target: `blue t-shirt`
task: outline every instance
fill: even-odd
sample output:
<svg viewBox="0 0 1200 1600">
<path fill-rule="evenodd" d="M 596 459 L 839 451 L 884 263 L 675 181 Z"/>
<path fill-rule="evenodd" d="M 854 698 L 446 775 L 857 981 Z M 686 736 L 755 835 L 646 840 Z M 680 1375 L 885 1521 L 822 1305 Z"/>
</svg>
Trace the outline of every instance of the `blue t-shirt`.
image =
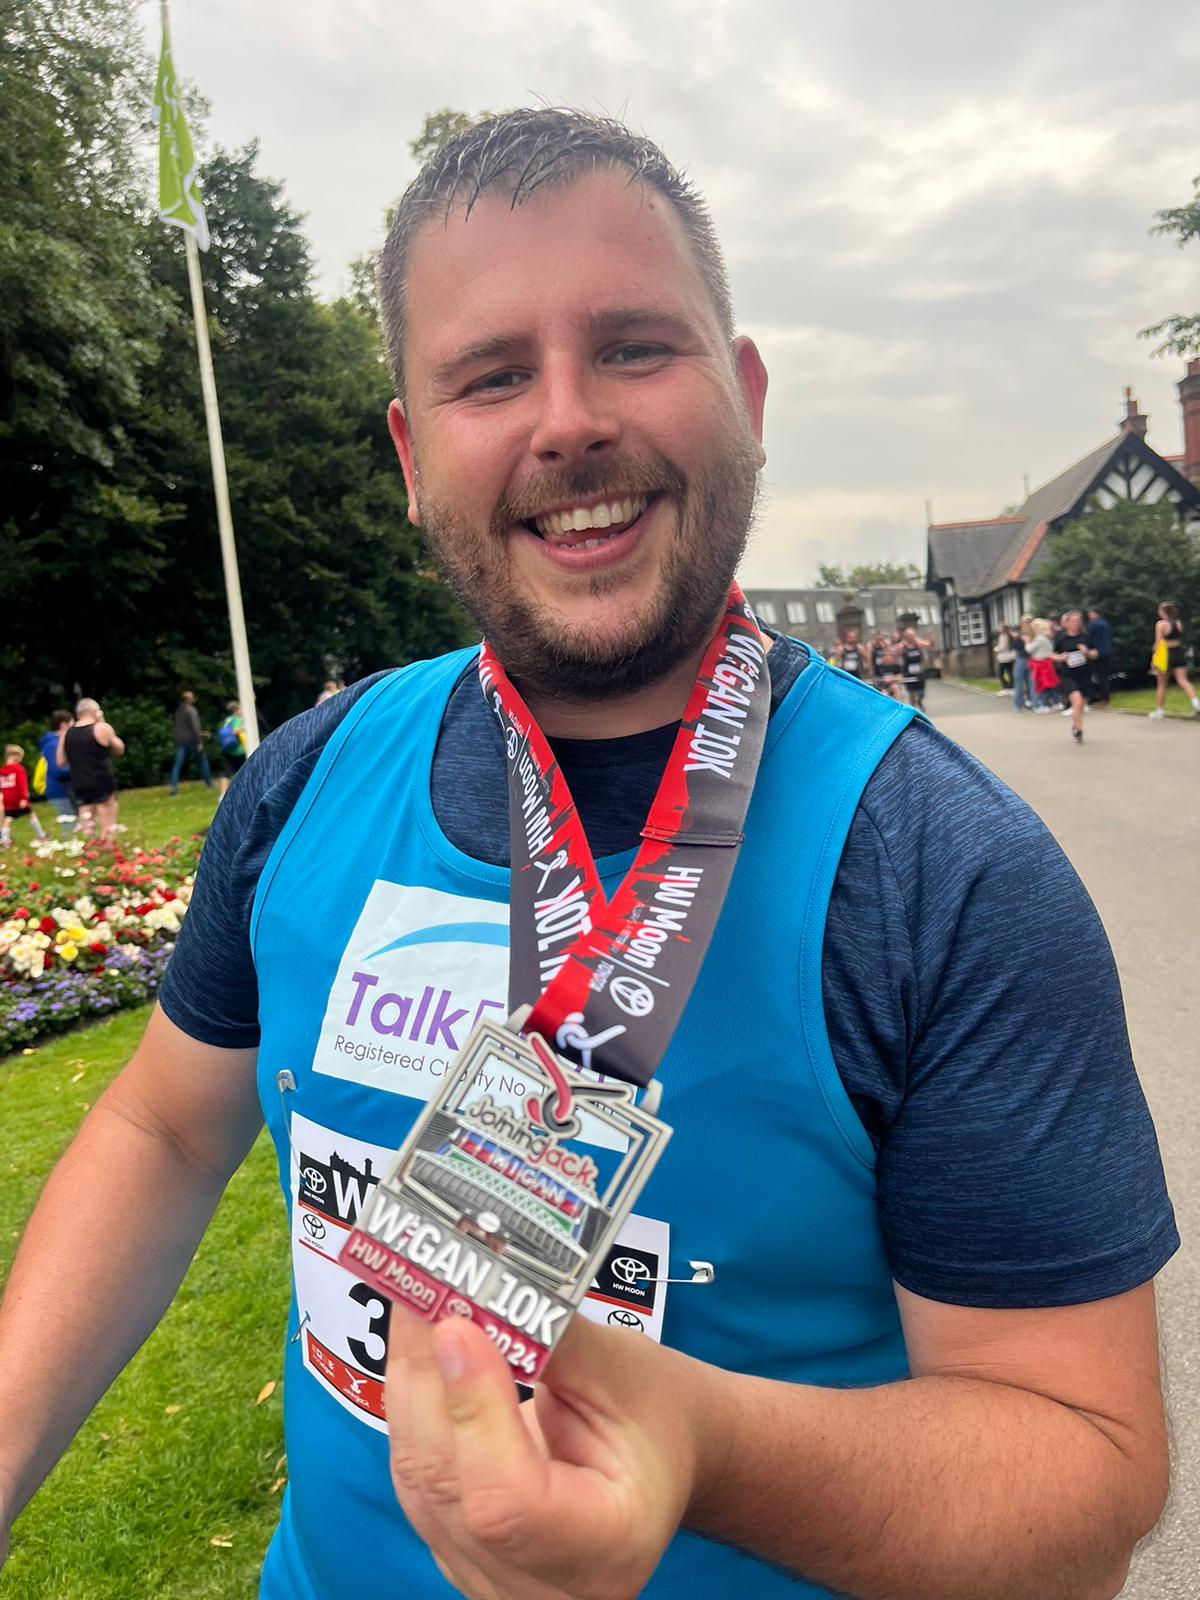
<svg viewBox="0 0 1200 1600">
<path fill-rule="evenodd" d="M 918 720 L 900 736 L 870 779 L 850 830 L 829 904 L 823 962 L 824 1017 L 840 1077 L 877 1151 L 878 1206 L 891 1272 L 906 1289 L 932 1299 L 984 1308 L 1071 1304 L 1122 1293 L 1153 1276 L 1179 1245 L 1152 1124 L 1131 1059 L 1117 974 L 1100 921 L 1075 873 L 1040 820 L 989 772 L 929 725 Z M 235 779 L 213 822 L 194 896 L 159 997 L 166 1013 L 187 1035 L 216 1046 L 246 1048 L 258 1043 L 258 991 L 249 940 L 251 906 L 261 869 L 333 730 L 373 679 L 368 679 L 279 728 Z M 430 791 L 439 825 L 459 850 L 496 866 L 509 863 L 507 788 L 499 726 L 468 669 L 449 700 L 433 763 Z M 615 740 L 551 740 L 597 858 L 634 848 L 675 734 L 672 726 Z M 779 638 L 768 656 L 775 706 L 808 664 L 804 646 Z M 1069 945 L 1046 938 L 1029 911 L 1053 902 L 1058 925 L 1073 928 Z M 346 795 L 346 827 L 354 827 L 353 794 Z M 397 761 L 404 760 L 403 729 L 397 729 Z"/>
<path fill-rule="evenodd" d="M 1100 657 L 1107 657 L 1112 655 L 1112 643 L 1110 626 L 1106 620 L 1098 617 L 1089 622 L 1087 628 L 1087 637 L 1089 645 L 1097 651 Z"/>
</svg>

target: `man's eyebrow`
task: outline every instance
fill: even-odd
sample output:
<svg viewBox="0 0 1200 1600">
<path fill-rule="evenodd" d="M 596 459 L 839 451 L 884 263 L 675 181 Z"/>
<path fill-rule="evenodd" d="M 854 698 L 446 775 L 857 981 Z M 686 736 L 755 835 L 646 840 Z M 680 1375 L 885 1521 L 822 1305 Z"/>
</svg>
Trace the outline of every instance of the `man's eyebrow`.
<svg viewBox="0 0 1200 1600">
<path fill-rule="evenodd" d="M 582 320 L 583 331 L 591 338 L 601 338 L 648 328 L 660 329 L 682 339 L 695 339 L 697 330 L 684 315 L 662 307 L 641 306 L 624 308 L 611 308 L 587 313 Z M 532 340 L 528 335 L 504 334 L 472 343 L 449 357 L 436 368 L 433 374 L 433 383 L 440 388 L 450 387 L 466 371 L 473 367 L 497 361 L 518 363 L 528 359 Z"/>
</svg>

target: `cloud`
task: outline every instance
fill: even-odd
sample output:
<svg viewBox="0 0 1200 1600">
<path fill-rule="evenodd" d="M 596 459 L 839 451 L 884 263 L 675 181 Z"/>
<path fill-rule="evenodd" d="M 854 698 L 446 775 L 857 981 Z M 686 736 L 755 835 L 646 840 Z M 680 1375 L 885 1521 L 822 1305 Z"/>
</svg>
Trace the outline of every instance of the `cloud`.
<svg viewBox="0 0 1200 1600">
<path fill-rule="evenodd" d="M 407 149 L 427 110 L 500 108 L 542 98 L 620 114 L 659 141 L 705 191 L 726 250 L 741 322 L 761 343 L 772 377 L 767 430 L 769 494 L 746 572 L 752 581 L 807 581 L 819 560 L 922 559 L 925 497 L 939 516 L 983 516 L 1022 496 L 1022 474 L 1040 482 L 1098 443 L 1116 425 L 1123 385 L 1133 383 L 1160 449 L 1178 449 L 1177 370 L 1152 358 L 1138 328 L 1200 302 L 1200 247 L 1181 254 L 1147 234 L 1155 209 L 1184 201 L 1198 167 L 1193 96 L 1200 58 L 1193 0 L 1159 0 L 1150 36 L 1116 0 L 1015 0 L 990 8 L 948 0 L 841 0 L 837 7 L 802 0 L 474 0 L 470 6 L 417 9 L 380 0 L 196 0 L 173 17 L 177 61 L 212 103 L 209 137 L 232 146 L 260 136 L 263 170 L 284 180 L 290 200 L 306 214 L 323 292 L 337 293 L 349 261 L 377 241 L 384 211 L 415 170 Z"/>
</svg>

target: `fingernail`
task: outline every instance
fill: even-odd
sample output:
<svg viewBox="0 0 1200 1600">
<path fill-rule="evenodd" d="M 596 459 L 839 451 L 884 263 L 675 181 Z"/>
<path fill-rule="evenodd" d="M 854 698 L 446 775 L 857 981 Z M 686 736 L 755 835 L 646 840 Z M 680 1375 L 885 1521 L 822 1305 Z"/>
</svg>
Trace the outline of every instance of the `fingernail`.
<svg viewBox="0 0 1200 1600">
<path fill-rule="evenodd" d="M 456 1327 L 443 1324 L 435 1332 L 433 1340 L 433 1351 L 435 1360 L 441 1375 L 446 1381 L 455 1381 L 461 1377 L 466 1368 L 466 1353 Z"/>
</svg>

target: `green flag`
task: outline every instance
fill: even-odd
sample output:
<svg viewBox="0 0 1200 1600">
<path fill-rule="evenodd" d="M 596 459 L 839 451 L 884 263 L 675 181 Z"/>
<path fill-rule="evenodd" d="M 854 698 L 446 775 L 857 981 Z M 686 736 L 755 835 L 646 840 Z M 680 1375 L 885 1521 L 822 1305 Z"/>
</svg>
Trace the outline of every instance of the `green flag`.
<svg viewBox="0 0 1200 1600">
<path fill-rule="evenodd" d="M 159 217 L 192 233 L 200 250 L 207 250 L 209 243 L 208 227 L 198 184 L 198 167 L 179 97 L 168 34 L 164 27 L 154 98 L 153 116 L 158 128 L 159 144 Z"/>
</svg>

